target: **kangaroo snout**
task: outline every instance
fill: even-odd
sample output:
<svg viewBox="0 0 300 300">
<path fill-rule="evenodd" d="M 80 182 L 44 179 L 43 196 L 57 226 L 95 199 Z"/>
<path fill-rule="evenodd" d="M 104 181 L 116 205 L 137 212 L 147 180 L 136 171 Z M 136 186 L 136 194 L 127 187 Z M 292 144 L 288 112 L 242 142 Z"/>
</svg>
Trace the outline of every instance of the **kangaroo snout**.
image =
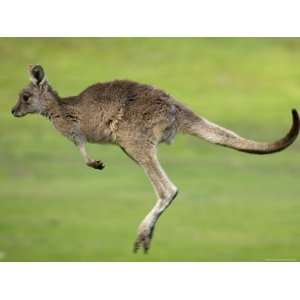
<svg viewBox="0 0 300 300">
<path fill-rule="evenodd" d="M 17 108 L 15 107 L 14 106 L 11 110 L 12 115 L 15 117 L 21 117 L 21 116 L 18 112 Z"/>
</svg>

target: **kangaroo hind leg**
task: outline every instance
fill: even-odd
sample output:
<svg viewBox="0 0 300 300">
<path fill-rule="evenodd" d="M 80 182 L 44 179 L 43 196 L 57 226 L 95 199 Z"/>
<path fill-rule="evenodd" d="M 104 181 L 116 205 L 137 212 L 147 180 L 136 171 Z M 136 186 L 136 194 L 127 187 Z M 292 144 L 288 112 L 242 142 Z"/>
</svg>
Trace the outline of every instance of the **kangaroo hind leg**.
<svg viewBox="0 0 300 300">
<path fill-rule="evenodd" d="M 160 216 L 172 202 L 175 198 L 178 192 L 177 188 L 170 180 L 166 174 L 161 167 L 156 155 L 156 151 L 154 146 L 140 151 L 130 149 L 126 149 L 126 151 L 144 170 L 149 179 L 152 184 L 156 194 L 157 198 L 157 202 L 151 210 L 142 221 L 139 226 L 138 231 L 138 235 L 136 240 L 134 244 L 134 252 L 137 252 L 139 248 L 143 248 L 145 253 L 149 250 L 151 241 L 152 240 L 155 226 Z"/>
</svg>

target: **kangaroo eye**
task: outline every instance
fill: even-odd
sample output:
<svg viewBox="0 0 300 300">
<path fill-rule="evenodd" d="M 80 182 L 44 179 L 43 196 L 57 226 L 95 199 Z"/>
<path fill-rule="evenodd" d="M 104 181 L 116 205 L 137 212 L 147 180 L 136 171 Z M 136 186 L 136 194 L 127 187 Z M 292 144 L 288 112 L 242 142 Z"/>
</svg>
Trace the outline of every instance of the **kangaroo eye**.
<svg viewBox="0 0 300 300">
<path fill-rule="evenodd" d="M 28 94 L 24 94 L 23 96 L 23 100 L 26 102 L 29 100 L 30 96 Z"/>
</svg>

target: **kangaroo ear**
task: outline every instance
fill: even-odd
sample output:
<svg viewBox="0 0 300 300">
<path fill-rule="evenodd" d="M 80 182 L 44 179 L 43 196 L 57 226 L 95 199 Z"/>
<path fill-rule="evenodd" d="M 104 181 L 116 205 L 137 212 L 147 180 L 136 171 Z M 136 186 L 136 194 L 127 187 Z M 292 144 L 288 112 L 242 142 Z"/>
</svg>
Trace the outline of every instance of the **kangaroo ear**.
<svg viewBox="0 0 300 300">
<path fill-rule="evenodd" d="M 39 86 L 43 84 L 43 83 L 47 81 L 44 70 L 43 70 L 42 66 L 38 65 L 29 65 L 29 69 L 30 79 L 34 84 Z"/>
</svg>

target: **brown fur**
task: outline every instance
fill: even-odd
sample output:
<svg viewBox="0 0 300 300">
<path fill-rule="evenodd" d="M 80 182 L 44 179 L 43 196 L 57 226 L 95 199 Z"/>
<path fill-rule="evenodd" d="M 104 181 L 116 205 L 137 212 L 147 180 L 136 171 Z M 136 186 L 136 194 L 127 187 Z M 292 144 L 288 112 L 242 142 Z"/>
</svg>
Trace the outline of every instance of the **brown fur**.
<svg viewBox="0 0 300 300">
<path fill-rule="evenodd" d="M 12 112 L 15 116 L 20 117 L 30 113 L 38 113 L 50 119 L 56 129 L 78 146 L 87 166 L 97 169 L 103 169 L 104 165 L 101 161 L 91 159 L 86 152 L 85 143 L 107 143 L 119 145 L 126 154 L 143 167 L 155 190 L 158 199 L 156 204 L 140 225 L 137 239 L 134 246 L 136 251 L 141 245 L 146 252 L 149 248 L 155 225 L 159 217 L 177 195 L 178 191 L 162 169 L 156 155 L 156 148 L 159 143 L 170 143 L 178 132 L 191 134 L 205 139 L 210 142 L 235 149 L 240 151 L 258 154 L 266 154 L 281 151 L 293 143 L 299 133 L 299 118 L 297 112 L 293 109 L 293 125 L 286 137 L 274 143 L 260 143 L 242 138 L 233 132 L 210 122 L 197 115 L 160 89 L 147 85 L 125 80 L 116 80 L 111 82 L 95 84 L 89 87 L 77 96 L 65 98 L 61 98 L 51 87 L 46 80 L 45 73 L 40 65 L 30 66 L 30 75 L 32 79 L 32 83 L 20 93 L 19 99 Z"/>
</svg>

